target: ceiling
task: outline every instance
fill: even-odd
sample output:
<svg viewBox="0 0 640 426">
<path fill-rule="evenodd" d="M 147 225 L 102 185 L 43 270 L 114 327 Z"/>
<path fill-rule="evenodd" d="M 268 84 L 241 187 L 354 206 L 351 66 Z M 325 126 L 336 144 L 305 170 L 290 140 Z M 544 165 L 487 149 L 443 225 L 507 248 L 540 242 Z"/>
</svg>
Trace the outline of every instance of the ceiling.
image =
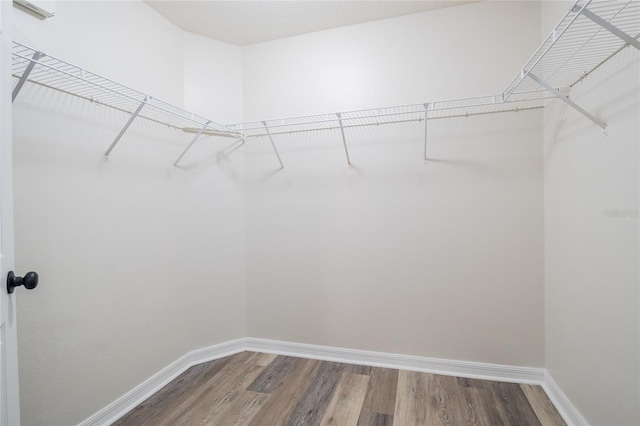
<svg viewBox="0 0 640 426">
<path fill-rule="evenodd" d="M 236 1 L 146 0 L 149 5 L 183 30 L 217 40 L 241 46 L 333 28 L 458 5 L 478 0 L 465 1 L 461 0 L 393 1 L 320 1 L 310 0 L 288 1 Z"/>
</svg>

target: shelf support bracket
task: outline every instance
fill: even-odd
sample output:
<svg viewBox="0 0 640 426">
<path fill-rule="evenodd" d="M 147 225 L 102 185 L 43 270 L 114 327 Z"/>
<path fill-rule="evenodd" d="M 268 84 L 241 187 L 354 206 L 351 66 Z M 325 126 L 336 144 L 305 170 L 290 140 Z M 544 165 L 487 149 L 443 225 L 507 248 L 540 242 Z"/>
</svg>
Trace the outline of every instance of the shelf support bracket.
<svg viewBox="0 0 640 426">
<path fill-rule="evenodd" d="M 428 114 L 429 104 L 425 102 L 424 107 L 425 111 L 424 112 L 424 153 L 423 158 L 424 162 L 427 162 L 427 139 L 428 131 L 427 133 L 428 127 L 428 122 L 427 124 Z"/>
<path fill-rule="evenodd" d="M 46 55 L 42 52 L 37 51 L 33 55 L 30 61 L 19 80 L 12 93 L 12 102 L 15 100 L 22 87 L 36 64 L 37 61 Z"/>
<path fill-rule="evenodd" d="M 604 130 L 606 133 L 607 129 L 607 124 L 601 120 L 591 114 L 575 103 L 569 97 L 562 94 L 557 90 L 551 86 L 546 82 L 531 72 L 528 72 L 527 75 L 546 90 L 582 114 Z"/>
<path fill-rule="evenodd" d="M 351 166 L 352 164 L 350 160 L 350 158 L 347 145 L 345 136 L 343 123 L 341 117 L 341 113 L 336 113 L 338 120 L 342 137 L 343 144 L 347 161 L 348 165 Z"/>
<path fill-rule="evenodd" d="M 142 109 L 150 99 L 148 95 L 145 98 L 131 116 L 120 132 L 116 137 L 105 153 L 104 155 L 106 160 L 121 138 L 139 114 Z"/>
<path fill-rule="evenodd" d="M 277 157 L 280 167 L 281 170 L 284 169 L 284 166 L 278 151 L 274 142 L 272 136 L 268 127 L 266 121 L 262 121 L 262 123 L 265 129 L 270 142 L 273 149 Z"/>
<path fill-rule="evenodd" d="M 632 46 L 639 50 L 640 50 L 640 41 L 631 36 L 610 23 L 599 16 L 595 14 L 586 8 L 581 8 L 575 5 L 572 10 L 572 11 L 576 13 L 581 13 L 581 14 L 623 40 L 627 44 Z"/>
<path fill-rule="evenodd" d="M 177 167 L 177 164 L 195 143 L 199 138 L 211 122 L 212 121 L 207 121 L 200 129 L 192 139 L 188 145 L 174 162 L 172 167 Z"/>
</svg>

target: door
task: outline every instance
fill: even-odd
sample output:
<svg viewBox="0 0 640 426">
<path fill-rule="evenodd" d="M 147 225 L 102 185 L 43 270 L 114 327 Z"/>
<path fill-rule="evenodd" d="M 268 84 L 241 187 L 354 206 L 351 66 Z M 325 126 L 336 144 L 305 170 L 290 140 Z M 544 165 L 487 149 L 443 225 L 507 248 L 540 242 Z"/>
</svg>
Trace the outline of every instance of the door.
<svg viewBox="0 0 640 426">
<path fill-rule="evenodd" d="M 9 295 L 6 286 L 8 273 L 14 269 L 13 224 L 12 174 L 12 134 L 11 93 L 12 89 L 11 64 L 11 56 L 12 2 L 0 0 L 0 426 L 11 425 L 19 425 L 20 419 L 18 380 L 17 345 L 16 322 L 16 294 Z"/>
</svg>

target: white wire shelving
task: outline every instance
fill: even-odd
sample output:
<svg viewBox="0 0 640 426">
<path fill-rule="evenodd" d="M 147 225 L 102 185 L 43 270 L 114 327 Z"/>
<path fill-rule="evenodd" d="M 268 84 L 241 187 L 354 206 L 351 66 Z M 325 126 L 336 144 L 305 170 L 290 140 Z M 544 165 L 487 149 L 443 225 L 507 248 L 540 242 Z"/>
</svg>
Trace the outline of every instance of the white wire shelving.
<svg viewBox="0 0 640 426">
<path fill-rule="evenodd" d="M 347 163 L 351 164 L 348 147 L 346 129 L 362 127 L 414 122 L 424 122 L 424 160 L 427 160 L 427 152 L 428 122 L 433 120 L 523 111 L 542 108 L 544 100 L 551 98 L 548 94 L 541 90 L 514 94 L 511 99 L 503 101 L 501 95 L 468 98 L 398 106 L 369 109 L 257 121 L 234 124 L 226 126 L 229 130 L 243 133 L 247 138 L 267 136 L 282 167 L 284 167 L 274 141 L 275 135 L 316 131 L 335 130 L 340 130 Z"/>
<path fill-rule="evenodd" d="M 23 86 L 27 82 L 78 97 L 91 102 L 113 108 L 131 115 L 104 154 L 107 159 L 136 117 L 141 118 L 181 130 L 194 135 L 187 147 L 176 162 L 176 164 L 202 134 L 209 134 L 239 138 L 243 136 L 228 131 L 223 125 L 203 117 L 99 75 L 14 41 L 12 52 L 12 74 L 16 81 L 12 95 L 14 102 Z"/>
<path fill-rule="evenodd" d="M 577 0 L 503 91 L 502 98 L 508 101 L 519 89 L 531 90 L 532 87 L 543 88 L 556 97 L 569 104 L 606 131 L 606 123 L 583 109 L 558 89 L 571 88 L 626 47 L 631 46 L 640 50 L 640 0 L 609 0 L 605 1 Z"/>
<path fill-rule="evenodd" d="M 351 164 L 345 130 L 350 128 L 420 121 L 424 122 L 424 159 L 427 159 L 428 122 L 434 120 L 521 111 L 542 108 L 551 99 L 559 99 L 577 110 L 606 131 L 606 123 L 582 108 L 566 94 L 568 90 L 626 47 L 631 46 L 640 50 L 640 0 L 577 0 L 503 91 L 497 95 L 370 109 L 256 121 L 224 125 L 212 121 L 64 61 L 57 59 L 15 41 L 13 47 L 13 75 L 17 80 L 13 94 L 14 100 L 26 82 L 43 86 L 127 112 L 131 116 L 105 153 L 107 158 L 133 121 L 138 117 L 164 124 L 195 135 L 174 163 L 175 167 L 202 134 L 243 139 L 254 137 L 267 137 L 280 164 L 285 168 L 273 137 L 282 134 L 340 129 L 347 164 Z"/>
</svg>

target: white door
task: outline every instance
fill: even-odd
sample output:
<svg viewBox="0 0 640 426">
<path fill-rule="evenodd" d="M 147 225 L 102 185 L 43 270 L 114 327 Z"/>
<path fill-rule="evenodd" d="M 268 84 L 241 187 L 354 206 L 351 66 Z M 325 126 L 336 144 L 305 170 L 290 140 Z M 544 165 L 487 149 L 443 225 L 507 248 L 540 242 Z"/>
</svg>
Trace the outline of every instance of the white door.
<svg viewBox="0 0 640 426">
<path fill-rule="evenodd" d="M 9 295 L 7 291 L 7 274 L 14 269 L 12 178 L 12 134 L 11 93 L 12 89 L 11 66 L 11 54 L 12 2 L 0 0 L 0 426 L 20 424 L 17 351 L 16 316 L 16 293 Z"/>
</svg>

